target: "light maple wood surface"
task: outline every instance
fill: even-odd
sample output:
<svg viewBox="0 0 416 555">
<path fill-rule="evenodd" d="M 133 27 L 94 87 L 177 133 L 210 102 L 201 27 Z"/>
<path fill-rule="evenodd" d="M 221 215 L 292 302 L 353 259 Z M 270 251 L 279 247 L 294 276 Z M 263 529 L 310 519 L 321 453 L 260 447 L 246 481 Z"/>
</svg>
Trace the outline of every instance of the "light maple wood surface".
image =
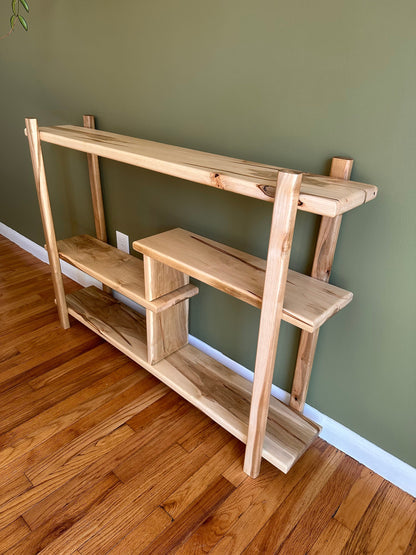
<svg viewBox="0 0 416 555">
<path fill-rule="evenodd" d="M 54 287 L 59 318 L 62 326 L 66 330 L 69 326 L 69 321 L 65 298 L 65 295 L 57 250 L 55 232 L 47 185 L 46 176 L 41 146 L 38 123 L 36 119 L 26 119 L 25 122 L 36 187 L 48 255 Z"/>
<path fill-rule="evenodd" d="M 149 310 L 146 313 L 147 342 L 148 362 L 154 364 L 188 343 L 188 326 L 189 300 L 182 301 L 165 310 L 155 313 Z M 189 286 L 189 276 L 146 256 L 143 261 L 144 265 L 145 287 L 147 301 L 153 301 L 161 297 L 172 294 L 177 290 Z"/>
<path fill-rule="evenodd" d="M 108 132 L 68 125 L 52 127 L 40 127 L 40 136 L 43 141 L 134 165 L 203 184 L 272 202 L 274 198 L 278 171 L 284 168 L 237 159 L 125 136 Z M 305 173 L 303 177 L 298 209 L 332 217 L 350 210 L 375 198 L 378 189 L 372 185 Z"/>
<path fill-rule="evenodd" d="M 267 423 L 270 412 L 271 389 L 279 334 L 282 317 L 288 269 L 302 175 L 297 173 L 279 172 L 270 233 L 264 287 L 257 346 L 253 385 L 248 426 L 247 441 L 244 463 L 244 469 L 250 477 L 256 478 L 260 474 L 261 461 Z"/>
<path fill-rule="evenodd" d="M 133 553 L 248 553 L 310 553 L 318 555 L 387 554 L 414 555 L 416 547 L 416 502 L 413 498 L 318 438 L 286 475 L 263 460 L 261 475 L 254 481 L 242 471 L 244 445 L 218 425 L 76 320 L 68 331 L 61 328 L 57 319 L 49 267 L 0 236 L 0 428 L 0 451 L 14 453 L 0 468 L 0 552 L 9 555 L 108 553 L 122 555 Z M 64 277 L 66 291 L 74 292 L 79 286 Z M 18 445 L 27 446 L 18 455 Z"/>
<path fill-rule="evenodd" d="M 96 235 L 99 240 L 107 242 L 107 236 L 105 222 L 105 217 L 102 193 L 101 180 L 99 167 L 98 156 L 90 153 L 87 156 L 89 172 L 90 185 L 94 216 Z M 90 129 L 95 129 L 95 119 L 93 115 L 84 115 L 83 118 L 84 127 Z"/>
<path fill-rule="evenodd" d="M 303 330 L 300 338 L 297 358 L 293 380 L 290 401 L 290 406 L 296 410 L 302 412 L 306 401 L 319 332 L 319 329 L 311 333 L 307 331 Z M 315 250 L 311 276 L 316 279 L 324 283 L 328 283 L 333 263 L 342 219 L 342 214 L 333 218 L 322 216 L 317 240 Z M 333 157 L 331 165 L 330 175 L 342 179 L 348 180 L 351 175 L 353 163 L 353 159 Z"/>
<path fill-rule="evenodd" d="M 160 312 L 172 306 L 185 299 L 192 297 L 198 293 L 198 288 L 192 284 L 179 285 L 178 289 L 164 295 L 159 295 L 151 301 L 146 298 L 143 261 L 114 247 L 87 235 L 80 235 L 58 241 L 57 245 L 60 258 L 80 269 L 108 286 L 148 309 L 155 312 Z"/>
<path fill-rule="evenodd" d="M 156 259 L 189 275 L 259 308 L 262 304 L 266 265 L 266 261 L 262 259 L 182 229 L 177 228 L 166 232 L 133 242 L 134 249 Z M 318 328 L 329 318 L 348 304 L 352 299 L 352 293 L 337 287 L 326 284 L 289 269 L 286 287 L 283 311 L 283 320 L 308 331 L 312 331 Z"/>
<path fill-rule="evenodd" d="M 154 365 L 147 363 L 146 326 L 144 318 L 94 287 L 90 287 L 67 296 L 69 313 L 174 390 L 243 442 L 247 440 L 247 433 L 252 387 L 249 382 L 191 345 L 187 345 Z M 264 458 L 286 473 L 319 433 L 319 426 L 293 411 L 278 400 L 271 398 L 269 415 L 263 453 Z"/>
</svg>

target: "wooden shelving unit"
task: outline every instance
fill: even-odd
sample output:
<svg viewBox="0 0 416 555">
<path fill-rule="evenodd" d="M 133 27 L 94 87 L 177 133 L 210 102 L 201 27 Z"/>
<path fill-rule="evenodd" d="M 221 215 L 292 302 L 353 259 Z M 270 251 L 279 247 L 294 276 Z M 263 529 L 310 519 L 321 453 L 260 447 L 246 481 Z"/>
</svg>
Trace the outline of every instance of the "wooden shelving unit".
<svg viewBox="0 0 416 555">
<path fill-rule="evenodd" d="M 352 300 L 352 293 L 328 284 L 342 214 L 374 198 L 378 192 L 375 186 L 349 181 L 352 163 L 349 159 L 334 158 L 330 177 L 312 175 L 114 134 L 95 130 L 93 116 L 84 116 L 84 126 L 38 127 L 36 120 L 25 120 L 60 320 L 63 327 L 69 327 L 68 313 L 97 333 L 189 401 L 246 444 L 245 471 L 254 478 L 259 472 L 262 457 L 286 473 L 319 434 L 319 426 L 302 416 L 319 327 Z M 122 252 L 106 243 L 105 223 L 97 156 L 101 156 L 274 203 L 267 261 L 181 229 L 176 229 L 133 242 L 134 249 L 143 254 L 143 261 Z M 187 343 L 189 300 L 199 290 L 188 281 L 192 276 L 260 309 L 261 315 L 254 380 L 253 384 Z M 41 149 L 41 140 L 87 153 L 97 238 L 83 235 L 56 241 Z M 270 396 L 271 384 L 281 319 L 301 328 L 302 333 L 290 407 Z M 306 276 L 287 269 L 297 209 L 322 215 L 312 276 Z M 63 288 L 59 257 L 102 282 L 103 291 L 92 286 L 66 296 Z M 111 289 L 120 293 L 146 308 L 146 318 L 112 298 Z"/>
</svg>

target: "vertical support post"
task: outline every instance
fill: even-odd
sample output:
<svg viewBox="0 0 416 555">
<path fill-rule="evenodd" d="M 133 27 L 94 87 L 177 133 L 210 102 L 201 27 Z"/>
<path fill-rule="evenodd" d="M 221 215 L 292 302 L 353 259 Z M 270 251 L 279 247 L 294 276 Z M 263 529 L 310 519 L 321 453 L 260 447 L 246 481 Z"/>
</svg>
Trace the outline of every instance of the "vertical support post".
<svg viewBox="0 0 416 555">
<path fill-rule="evenodd" d="M 148 309 L 146 311 L 147 344 L 148 362 L 153 365 L 188 343 L 188 324 L 189 300 L 187 299 L 161 312 L 156 313 Z M 189 276 L 148 256 L 144 255 L 145 296 L 147 300 L 153 300 L 189 283 Z"/>
<path fill-rule="evenodd" d="M 25 122 L 33 168 L 36 187 L 47 249 L 51 271 L 59 318 L 62 327 L 66 329 L 70 327 L 68 313 L 61 271 L 54 227 L 49 197 L 39 132 L 37 120 L 26 118 Z"/>
<path fill-rule="evenodd" d="M 98 156 L 93 154 L 88 153 L 87 156 L 88 161 L 89 175 L 92 199 L 92 200 L 96 233 L 96 237 L 102 241 L 107 242 L 107 237 L 105 225 L 105 221 L 100 174 L 98 160 Z M 83 121 L 84 127 L 91 129 L 95 129 L 95 119 L 93 115 L 83 115 Z"/>
<path fill-rule="evenodd" d="M 98 160 L 98 156 L 87 152 L 90 185 L 91 193 L 95 225 L 96 237 L 102 241 L 107 243 L 107 236 L 105 224 L 105 218 L 102 194 L 102 190 Z M 83 121 L 84 127 L 91 129 L 95 129 L 95 119 L 93 115 L 83 115 Z M 111 288 L 103 284 L 103 292 L 111 293 Z"/>
<path fill-rule="evenodd" d="M 311 333 L 302 330 L 300 340 L 290 400 L 290 406 L 297 411 L 302 412 L 305 404 L 317 342 L 319 334 L 319 330 Z M 311 276 L 325 282 L 329 281 L 337 243 L 342 217 L 343 216 L 339 215 L 332 218 L 327 216 L 322 216 L 315 252 Z M 331 165 L 330 176 L 341 179 L 349 180 L 351 173 L 353 164 L 353 160 L 348 158 L 334 157 Z"/>
<path fill-rule="evenodd" d="M 287 275 L 302 174 L 295 172 L 281 171 L 278 175 L 269 242 L 266 271 L 258 340 L 253 387 L 244 464 L 244 471 L 254 478 L 259 474 L 268 414 L 274 366 L 281 320 Z"/>
</svg>

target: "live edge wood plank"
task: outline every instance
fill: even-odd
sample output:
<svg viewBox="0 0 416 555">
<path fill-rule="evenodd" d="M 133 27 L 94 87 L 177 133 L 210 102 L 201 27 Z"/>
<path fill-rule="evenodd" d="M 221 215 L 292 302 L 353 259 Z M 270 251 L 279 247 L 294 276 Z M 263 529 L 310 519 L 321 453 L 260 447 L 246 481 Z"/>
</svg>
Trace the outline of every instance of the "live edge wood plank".
<svg viewBox="0 0 416 555">
<path fill-rule="evenodd" d="M 147 362 L 146 333 L 144 318 L 94 287 L 90 287 L 67 296 L 69 313 L 116 347 L 206 414 L 240 440 L 246 443 L 252 384 L 189 344 L 153 366 Z M 320 427 L 289 408 L 271 396 L 269 414 L 262 456 L 283 472 L 287 472 L 308 447 L 319 432 Z"/>
<path fill-rule="evenodd" d="M 266 261 L 262 259 L 179 228 L 133 242 L 133 248 L 140 252 L 240 299 L 261 309 L 265 275 Z M 352 293 L 289 269 L 286 287 L 282 319 L 309 332 L 319 328 L 324 322 L 352 300 Z"/>
<path fill-rule="evenodd" d="M 40 137 L 43 141 L 119 161 L 203 184 L 271 202 L 274 200 L 278 171 L 284 169 L 276 166 L 251 162 L 130 137 L 108 132 L 68 125 L 40 128 Z M 305 173 L 303 177 L 298 209 L 332 217 L 352 209 L 375 198 L 377 191 L 376 186 L 350 181 L 346 182 L 335 178 Z"/>
<path fill-rule="evenodd" d="M 193 285 L 187 284 L 169 293 L 151 301 L 147 300 L 145 292 L 143 261 L 88 235 L 81 235 L 57 241 L 59 257 L 66 261 L 139 304 L 157 313 L 173 306 L 180 302 L 193 296 L 198 293 L 198 288 Z"/>
</svg>

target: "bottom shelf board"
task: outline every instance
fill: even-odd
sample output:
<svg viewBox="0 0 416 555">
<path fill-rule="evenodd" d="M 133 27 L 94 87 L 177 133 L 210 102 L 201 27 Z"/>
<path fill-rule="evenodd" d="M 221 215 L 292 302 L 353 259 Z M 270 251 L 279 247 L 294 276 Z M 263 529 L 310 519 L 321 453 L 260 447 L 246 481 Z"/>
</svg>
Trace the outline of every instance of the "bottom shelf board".
<svg viewBox="0 0 416 555">
<path fill-rule="evenodd" d="M 89 287 L 67 295 L 68 310 L 72 316 L 102 337 L 191 403 L 240 440 L 246 444 L 252 385 L 249 381 L 234 372 L 191 345 L 187 345 L 153 366 L 147 362 L 146 330 L 145 318 L 109 295 L 94 287 Z M 263 457 L 280 470 L 286 473 L 306 450 L 320 431 L 320 427 L 271 396 L 266 435 L 263 450 Z"/>
</svg>

